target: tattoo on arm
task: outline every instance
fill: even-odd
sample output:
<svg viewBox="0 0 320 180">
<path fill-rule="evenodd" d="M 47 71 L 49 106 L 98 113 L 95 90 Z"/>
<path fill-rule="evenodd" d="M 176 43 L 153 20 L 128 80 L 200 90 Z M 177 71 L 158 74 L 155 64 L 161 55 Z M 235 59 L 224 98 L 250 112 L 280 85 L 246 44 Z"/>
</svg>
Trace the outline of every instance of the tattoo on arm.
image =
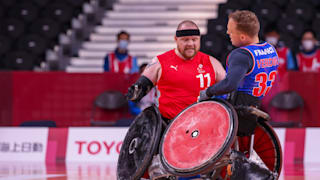
<svg viewBox="0 0 320 180">
<path fill-rule="evenodd" d="M 149 68 L 154 65 L 158 63 L 158 61 L 153 62 L 149 63 L 146 67 L 146 69 Z"/>
</svg>

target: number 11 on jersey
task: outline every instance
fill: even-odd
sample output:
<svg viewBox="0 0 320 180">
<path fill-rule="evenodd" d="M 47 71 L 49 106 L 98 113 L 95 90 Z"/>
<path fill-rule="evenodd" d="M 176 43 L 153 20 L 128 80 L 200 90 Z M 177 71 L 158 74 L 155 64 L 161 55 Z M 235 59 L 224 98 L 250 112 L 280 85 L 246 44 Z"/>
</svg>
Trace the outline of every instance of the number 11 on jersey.
<svg viewBox="0 0 320 180">
<path fill-rule="evenodd" d="M 206 73 L 205 75 L 201 74 L 199 74 L 195 77 L 200 79 L 200 88 L 204 88 L 205 86 L 204 87 L 205 82 L 203 81 L 207 80 L 207 84 L 206 88 L 208 88 L 210 86 L 211 82 L 211 80 L 210 73 Z"/>
</svg>

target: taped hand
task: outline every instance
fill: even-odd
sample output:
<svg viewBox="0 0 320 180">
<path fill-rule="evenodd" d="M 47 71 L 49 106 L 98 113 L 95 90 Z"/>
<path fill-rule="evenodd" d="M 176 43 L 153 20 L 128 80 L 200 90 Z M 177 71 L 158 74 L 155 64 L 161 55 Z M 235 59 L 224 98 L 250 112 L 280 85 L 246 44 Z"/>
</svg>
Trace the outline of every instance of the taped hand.
<svg viewBox="0 0 320 180">
<path fill-rule="evenodd" d="M 197 102 L 205 101 L 206 100 L 211 99 L 211 97 L 207 96 L 206 90 L 202 90 L 201 92 L 200 90 L 200 95 L 198 97 L 198 101 Z"/>
<path fill-rule="evenodd" d="M 141 97 L 142 92 L 141 94 L 142 88 L 139 88 L 139 85 L 135 84 L 134 84 L 128 88 L 128 93 L 126 95 L 127 99 L 133 101 L 133 102 L 137 102 L 141 100 L 139 99 L 143 98 L 138 96 L 140 95 Z"/>
</svg>

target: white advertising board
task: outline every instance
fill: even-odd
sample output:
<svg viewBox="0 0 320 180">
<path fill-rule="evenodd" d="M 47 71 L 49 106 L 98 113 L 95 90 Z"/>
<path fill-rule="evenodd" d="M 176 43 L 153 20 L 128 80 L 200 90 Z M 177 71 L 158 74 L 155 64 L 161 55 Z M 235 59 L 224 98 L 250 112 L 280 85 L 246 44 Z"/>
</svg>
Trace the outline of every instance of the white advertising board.
<svg viewBox="0 0 320 180">
<path fill-rule="evenodd" d="M 90 162 L 97 161 L 116 162 L 118 158 L 120 150 L 122 144 L 128 128 L 114 128 L 116 127 L 108 128 L 98 128 L 92 127 L 90 128 L 69 128 L 67 147 L 67 154 L 66 159 L 69 163 L 69 161 L 83 161 Z"/>
<path fill-rule="evenodd" d="M 47 144 L 48 136 L 48 128 L 35 128 L 27 127 L 29 128 L 13 127 L 7 127 L 5 128 L 0 128 L 0 161 L 26 161 L 30 162 L 35 161 L 45 161 L 46 157 Z"/>
</svg>

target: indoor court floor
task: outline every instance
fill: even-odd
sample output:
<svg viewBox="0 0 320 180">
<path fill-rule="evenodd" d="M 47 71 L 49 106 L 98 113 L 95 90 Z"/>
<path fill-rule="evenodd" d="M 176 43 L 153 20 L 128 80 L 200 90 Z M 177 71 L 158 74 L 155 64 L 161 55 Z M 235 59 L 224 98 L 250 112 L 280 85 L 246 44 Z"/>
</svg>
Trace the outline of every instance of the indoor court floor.
<svg viewBox="0 0 320 180">
<path fill-rule="evenodd" d="M 47 164 L 34 162 L 26 163 L 28 162 L 5 163 L 1 162 L 0 165 L 0 180 L 116 180 L 116 163 L 65 163 Z M 306 164 L 302 165 L 296 164 L 294 165 L 288 165 L 284 167 L 281 175 L 280 180 L 320 180 L 320 164 Z"/>
</svg>

